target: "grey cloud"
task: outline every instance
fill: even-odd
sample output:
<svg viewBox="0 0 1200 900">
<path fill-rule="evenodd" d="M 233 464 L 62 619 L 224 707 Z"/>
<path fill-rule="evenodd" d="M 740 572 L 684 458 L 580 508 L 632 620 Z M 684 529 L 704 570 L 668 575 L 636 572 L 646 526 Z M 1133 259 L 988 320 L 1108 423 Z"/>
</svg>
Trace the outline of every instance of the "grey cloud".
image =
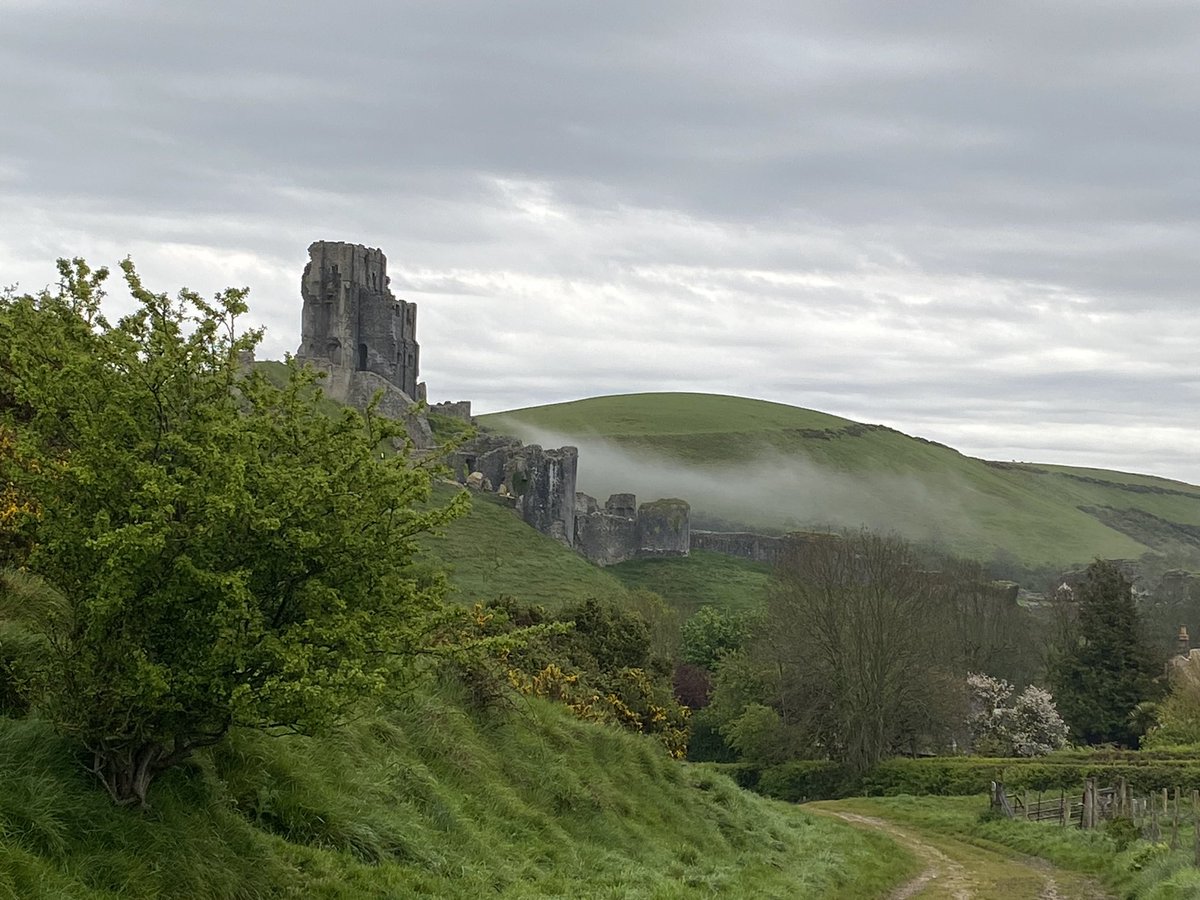
<svg viewBox="0 0 1200 900">
<path fill-rule="evenodd" d="M 130 251 L 161 288 L 250 283 L 271 356 L 296 346 L 298 276 L 309 240 L 325 237 L 365 242 L 388 252 L 396 290 L 420 302 L 425 373 L 436 396 L 473 396 L 482 410 L 609 392 L 685 388 L 767 396 L 929 434 L 960 434 L 976 448 L 1006 448 L 1006 425 L 1100 422 L 1127 435 L 1156 427 L 1162 447 L 1113 442 L 1115 463 L 1127 468 L 1170 460 L 1200 478 L 1163 426 L 1189 415 L 1197 400 L 1191 362 L 1200 327 L 1192 320 L 1200 229 L 1200 8 L 1186 2 L 1037 4 L 616 2 L 601 4 L 442 2 L 255 3 L 109 2 L 5 5 L 0 110 L 9 125 L 0 163 L 0 282 L 36 287 L 52 277 L 52 256 L 85 252 L 111 262 Z"/>
</svg>

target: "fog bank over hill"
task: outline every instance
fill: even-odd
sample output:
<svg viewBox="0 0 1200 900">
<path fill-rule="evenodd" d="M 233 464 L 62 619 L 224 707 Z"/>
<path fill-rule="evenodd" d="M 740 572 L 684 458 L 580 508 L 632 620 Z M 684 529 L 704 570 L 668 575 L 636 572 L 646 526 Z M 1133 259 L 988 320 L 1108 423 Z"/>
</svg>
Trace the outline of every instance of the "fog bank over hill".
<svg viewBox="0 0 1200 900">
<path fill-rule="evenodd" d="M 724 526 L 767 529 L 844 528 L 866 527 L 900 533 L 911 539 L 960 547 L 983 539 L 958 500 L 963 484 L 951 474 L 947 483 L 933 484 L 916 476 L 840 472 L 799 457 L 767 451 L 738 463 L 691 464 L 646 450 L 628 448 L 602 437 L 585 437 L 510 423 L 505 429 L 526 442 L 549 447 L 572 445 L 579 448 L 578 489 L 603 501 L 614 492 L 634 492 L 641 501 L 677 496 L 691 503 L 694 520 L 702 527 L 716 520 Z"/>
<path fill-rule="evenodd" d="M 993 462 L 966 455 L 953 448 L 883 426 L 856 422 L 809 409 L 729 395 L 660 392 L 596 397 L 481 416 L 483 427 L 551 447 L 574 445 L 580 449 L 578 486 L 602 501 L 612 492 L 634 491 L 643 500 L 676 495 L 692 504 L 696 527 L 783 529 L 866 527 L 888 531 L 983 561 L 1016 562 L 1030 571 L 1084 564 L 1095 557 L 1133 559 L 1149 554 L 1193 557 L 1200 549 L 1200 488 L 1180 482 L 1107 470 Z"/>
</svg>

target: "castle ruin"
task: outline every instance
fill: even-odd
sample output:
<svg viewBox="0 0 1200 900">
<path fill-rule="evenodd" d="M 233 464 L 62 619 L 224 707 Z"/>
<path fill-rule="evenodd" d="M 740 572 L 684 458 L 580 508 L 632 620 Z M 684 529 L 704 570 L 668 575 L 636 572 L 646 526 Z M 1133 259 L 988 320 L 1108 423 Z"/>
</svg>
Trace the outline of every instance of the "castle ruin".
<svg viewBox="0 0 1200 900">
<path fill-rule="evenodd" d="M 295 357 L 329 373 L 324 389 L 332 399 L 363 409 L 381 391 L 380 414 L 405 422 L 410 438 L 418 449 L 434 446 L 426 417 L 411 410 L 416 400 L 423 399 L 423 385 L 419 385 L 419 346 L 416 340 L 416 305 L 395 297 L 390 290 L 386 258 L 381 250 L 350 243 L 318 241 L 309 246 L 309 261 L 301 278 L 302 312 L 301 343 Z"/>
<path fill-rule="evenodd" d="M 328 373 L 323 389 L 334 401 L 364 409 L 378 396 L 380 415 L 404 422 L 414 447 L 429 450 L 435 444 L 425 413 L 415 403 L 425 400 L 425 385 L 419 382 L 420 347 L 416 339 L 416 305 L 393 296 L 382 250 L 343 242 L 316 241 L 309 248 L 309 261 L 301 278 L 302 312 L 301 342 L 296 358 Z M 547 449 L 509 437 L 483 434 L 462 447 L 449 459 L 461 482 L 476 490 L 494 491 L 510 501 L 527 524 L 603 566 L 634 558 L 687 556 L 691 547 L 690 508 L 684 500 L 668 499 L 638 505 L 633 494 L 614 494 L 602 509 L 594 498 L 576 491 L 578 452 L 575 447 Z M 429 411 L 472 422 L 469 401 L 433 405 Z"/>
<path fill-rule="evenodd" d="M 662 499 L 638 505 L 634 493 L 612 494 L 601 509 L 596 498 L 584 493 L 576 493 L 574 547 L 584 557 L 601 566 L 614 565 L 631 559 L 689 556 L 691 541 L 689 503 L 679 499 Z"/>
</svg>

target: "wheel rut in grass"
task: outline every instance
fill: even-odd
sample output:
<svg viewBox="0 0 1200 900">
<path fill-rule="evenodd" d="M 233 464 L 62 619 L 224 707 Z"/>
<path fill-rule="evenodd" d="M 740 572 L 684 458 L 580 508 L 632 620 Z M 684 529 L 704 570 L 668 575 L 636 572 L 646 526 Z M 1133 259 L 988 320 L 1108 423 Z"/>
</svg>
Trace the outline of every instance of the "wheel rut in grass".
<svg viewBox="0 0 1200 900">
<path fill-rule="evenodd" d="M 887 900 L 1111 900 L 1111 895 L 1093 880 L 1079 874 L 1060 870 L 1041 859 L 997 852 L 948 835 L 925 831 L 906 824 L 902 825 L 878 816 L 838 809 L 836 803 L 810 805 L 806 808 L 816 813 L 835 817 L 857 828 L 880 831 L 912 853 L 922 864 L 919 874 L 887 895 Z"/>
</svg>

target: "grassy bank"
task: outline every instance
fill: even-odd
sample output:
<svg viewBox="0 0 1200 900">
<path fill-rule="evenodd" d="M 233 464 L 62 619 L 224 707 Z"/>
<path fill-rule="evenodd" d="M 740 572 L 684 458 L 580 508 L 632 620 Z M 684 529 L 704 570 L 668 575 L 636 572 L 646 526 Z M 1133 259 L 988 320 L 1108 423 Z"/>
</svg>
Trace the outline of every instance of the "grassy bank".
<svg viewBox="0 0 1200 900">
<path fill-rule="evenodd" d="M 770 565 L 736 558 L 709 551 L 693 551 L 689 557 L 633 560 L 616 565 L 607 570 L 629 589 L 642 589 L 656 592 L 686 618 L 702 606 L 711 605 L 734 611 L 753 609 L 763 604 L 770 575 Z"/>
<path fill-rule="evenodd" d="M 511 710 L 471 712 L 450 688 L 416 692 L 391 713 L 358 722 L 337 736 L 321 739 L 242 734 L 160 780 L 147 813 L 115 808 L 63 743 L 40 722 L 0 719 L 0 897 L 40 898 L 475 897 L 811 897 L 870 897 L 907 876 L 914 862 L 888 842 L 745 793 L 719 773 L 670 761 L 651 740 L 578 721 L 546 702 L 524 702 Z"/>
<path fill-rule="evenodd" d="M 452 600 L 468 604 L 508 596 L 554 609 L 588 599 L 621 600 L 626 594 L 625 585 L 609 571 L 594 565 L 560 543 L 525 524 L 511 507 L 493 495 L 473 492 L 471 513 L 450 524 L 444 537 L 425 540 L 429 559 L 448 572 L 452 586 Z M 445 503 L 457 488 L 442 484 L 435 489 L 437 502 Z"/>
</svg>

